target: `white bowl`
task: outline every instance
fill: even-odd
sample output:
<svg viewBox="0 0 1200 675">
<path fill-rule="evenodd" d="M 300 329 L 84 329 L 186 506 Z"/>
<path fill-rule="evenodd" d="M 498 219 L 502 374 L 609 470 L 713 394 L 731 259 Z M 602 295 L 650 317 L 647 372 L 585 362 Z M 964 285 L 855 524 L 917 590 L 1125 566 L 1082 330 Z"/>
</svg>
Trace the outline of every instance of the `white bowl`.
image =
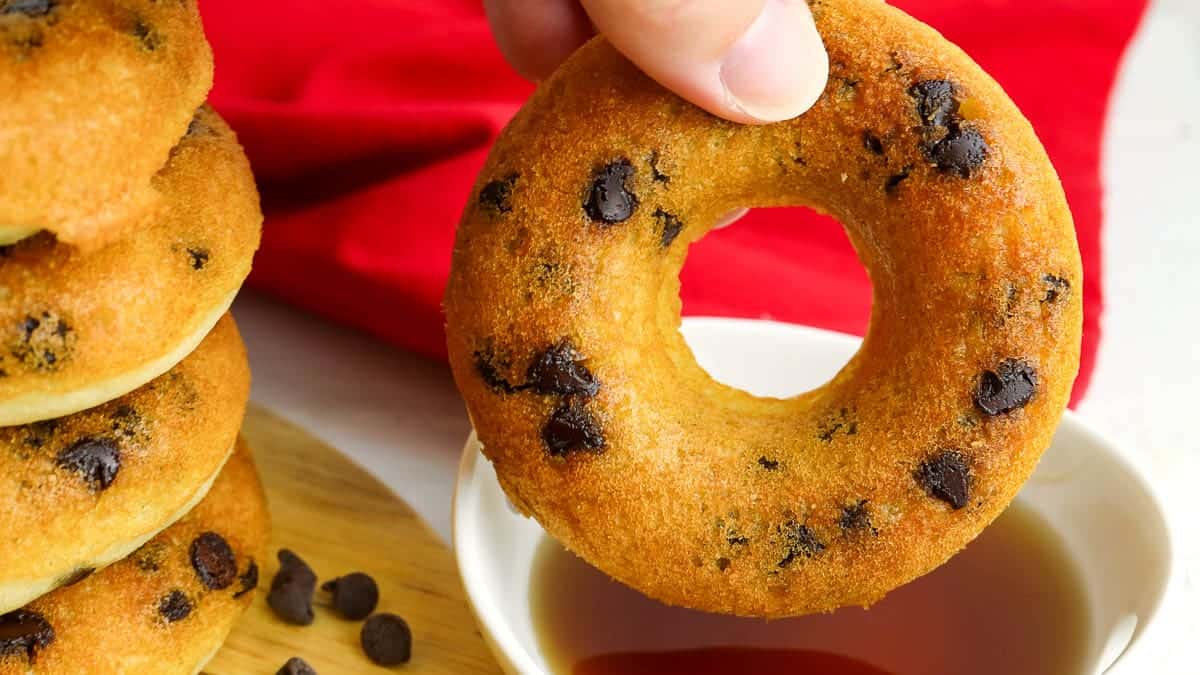
<svg viewBox="0 0 1200 675">
<path fill-rule="evenodd" d="M 1162 624 L 1162 606 L 1177 570 L 1167 519 L 1151 485 L 1123 453 L 1068 412 L 1035 473 L 1018 496 L 1018 501 L 1034 510 L 1052 529 L 1079 573 L 1089 607 L 1090 626 L 1086 631 L 1088 673 L 1146 673 L 1151 659 L 1139 658 Z M 489 462 L 481 455 L 473 434 L 465 446 L 455 494 L 454 541 L 460 574 L 482 631 L 505 672 L 535 675 L 551 672 L 537 639 L 530 596 L 535 554 L 547 535 L 538 524 L 511 511 Z M 683 331 L 699 362 L 717 379 L 759 395 L 788 396 L 818 386 L 832 377 L 857 349 L 859 338 L 820 330 L 765 321 L 695 318 L 685 319 Z"/>
</svg>

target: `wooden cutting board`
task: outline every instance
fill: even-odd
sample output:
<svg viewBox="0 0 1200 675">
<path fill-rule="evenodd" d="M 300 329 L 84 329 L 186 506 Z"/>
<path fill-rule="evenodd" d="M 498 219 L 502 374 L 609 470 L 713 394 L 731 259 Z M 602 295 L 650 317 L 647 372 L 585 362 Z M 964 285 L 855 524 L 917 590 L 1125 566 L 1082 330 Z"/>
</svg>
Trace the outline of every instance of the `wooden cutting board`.
<svg viewBox="0 0 1200 675">
<path fill-rule="evenodd" d="M 385 673 L 499 673 L 466 602 L 452 553 L 402 500 L 349 459 L 296 426 L 251 405 L 243 431 L 255 455 L 270 504 L 273 532 L 269 560 L 263 561 L 258 594 L 224 646 L 203 672 L 213 675 L 273 675 L 292 656 L 302 656 L 322 675 Z M 294 550 L 312 566 L 321 581 L 358 570 L 371 574 L 380 586 L 381 598 L 378 610 L 398 614 L 407 621 L 413 632 L 413 659 L 408 665 L 393 670 L 377 667 L 366 658 L 359 644 L 360 622 L 344 620 L 328 609 L 326 596 L 318 590 L 315 605 L 316 620 L 310 627 L 295 627 L 279 621 L 265 603 L 265 593 L 278 566 L 274 553 L 284 547 Z"/>
</svg>

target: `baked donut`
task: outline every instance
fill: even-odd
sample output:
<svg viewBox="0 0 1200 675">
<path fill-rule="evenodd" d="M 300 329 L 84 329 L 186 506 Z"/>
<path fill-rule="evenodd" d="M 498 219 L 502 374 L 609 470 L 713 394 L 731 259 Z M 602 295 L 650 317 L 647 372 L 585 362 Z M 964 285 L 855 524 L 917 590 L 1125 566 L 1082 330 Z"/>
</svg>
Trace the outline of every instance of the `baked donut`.
<svg viewBox="0 0 1200 675">
<path fill-rule="evenodd" d="M 20 424 L 71 414 L 123 395 L 167 371 L 195 347 L 227 309 L 248 273 L 260 238 L 262 217 L 251 169 L 230 128 L 210 109 L 203 107 L 154 184 L 166 205 L 159 219 L 145 224 L 137 233 L 95 250 L 82 251 L 42 234 L 0 250 L 0 390 L 0 426 Z"/>
<path fill-rule="evenodd" d="M 715 118 L 658 87 L 600 38 L 589 42 L 544 83 L 501 135 L 489 156 L 459 226 L 445 302 L 450 363 L 484 450 L 512 502 L 582 558 L 618 580 L 664 602 L 715 612 L 772 617 L 872 604 L 885 593 L 937 567 L 966 545 L 1009 504 L 1050 442 L 1077 372 L 1081 331 L 1081 266 L 1071 218 L 1056 173 L 1028 123 L 994 80 L 938 33 L 879 0 L 813 0 L 810 4 L 831 58 L 830 83 L 815 107 L 794 121 L 746 127 Z M 718 217 L 737 207 L 806 205 L 840 220 L 873 282 L 874 305 L 867 335 L 858 353 L 824 386 L 791 399 L 760 398 L 716 382 L 699 367 L 680 334 L 679 274 L 687 249 Z"/>
<path fill-rule="evenodd" d="M 190 513 L 123 560 L 37 600 L 22 609 L 0 616 L 0 674 L 75 675 L 80 673 L 185 674 L 197 673 L 219 648 L 232 627 L 251 602 L 259 579 L 257 561 L 263 559 L 269 528 L 265 498 L 248 449 L 239 441 L 237 449 L 207 495 Z"/>
<path fill-rule="evenodd" d="M 194 353 L 166 374 L 122 398 L 72 416 L 23 426 L 0 428 L 0 570 L 0 613 L 16 608 L 76 577 L 81 571 L 101 567 L 123 557 L 183 515 L 203 497 L 233 448 L 249 394 L 249 373 L 244 348 L 232 318 L 226 316 Z"/>
<path fill-rule="evenodd" d="M 0 0 L 0 129 L 0 244 L 10 243 L 45 228 L 63 241 L 96 246 L 127 226 L 135 225 L 153 206 L 156 198 L 150 179 L 162 166 L 212 85 L 213 65 L 195 0 Z"/>
</svg>

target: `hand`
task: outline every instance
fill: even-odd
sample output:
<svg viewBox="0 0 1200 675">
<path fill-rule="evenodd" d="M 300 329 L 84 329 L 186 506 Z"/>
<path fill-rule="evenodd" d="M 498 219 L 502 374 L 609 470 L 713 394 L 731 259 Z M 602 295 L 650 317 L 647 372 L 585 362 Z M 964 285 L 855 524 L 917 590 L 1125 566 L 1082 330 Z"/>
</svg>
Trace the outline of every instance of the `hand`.
<svg viewBox="0 0 1200 675">
<path fill-rule="evenodd" d="M 691 102 L 719 116 L 742 123 L 765 123 L 796 117 L 814 104 L 824 89 L 828 73 L 828 59 L 805 0 L 483 0 L 501 50 L 521 74 L 536 81 L 547 76 L 597 29 L 619 50 L 651 77 Z"/>
</svg>

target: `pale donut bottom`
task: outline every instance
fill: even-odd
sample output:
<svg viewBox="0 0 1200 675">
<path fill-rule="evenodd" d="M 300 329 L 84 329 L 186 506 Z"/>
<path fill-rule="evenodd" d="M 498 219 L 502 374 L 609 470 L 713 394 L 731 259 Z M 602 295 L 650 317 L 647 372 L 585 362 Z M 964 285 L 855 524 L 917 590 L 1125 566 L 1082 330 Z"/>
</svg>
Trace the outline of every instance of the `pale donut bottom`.
<svg viewBox="0 0 1200 675">
<path fill-rule="evenodd" d="M 61 392 L 31 392 L 0 403 L 0 426 L 14 426 L 61 417 L 94 407 L 125 395 L 167 372 L 195 350 L 229 308 L 240 289 L 236 289 L 223 299 L 211 310 L 197 319 L 193 330 L 168 352 L 155 358 L 132 370 L 82 388 Z"/>
<path fill-rule="evenodd" d="M 130 555 L 148 541 L 178 521 L 193 509 L 207 494 L 234 450 L 236 444 L 231 446 L 220 464 L 190 498 L 186 503 L 160 521 L 150 530 L 132 539 L 117 542 L 88 560 L 71 561 L 42 578 L 0 582 L 0 614 L 19 608 L 56 589 L 76 570 L 90 568 L 99 570 Z M 59 555 L 60 560 L 71 560 L 71 555 Z"/>
<path fill-rule="evenodd" d="M 18 242 L 39 232 L 40 228 L 36 227 L 16 225 L 6 225 L 0 224 L 0 246 L 7 246 Z"/>
</svg>

